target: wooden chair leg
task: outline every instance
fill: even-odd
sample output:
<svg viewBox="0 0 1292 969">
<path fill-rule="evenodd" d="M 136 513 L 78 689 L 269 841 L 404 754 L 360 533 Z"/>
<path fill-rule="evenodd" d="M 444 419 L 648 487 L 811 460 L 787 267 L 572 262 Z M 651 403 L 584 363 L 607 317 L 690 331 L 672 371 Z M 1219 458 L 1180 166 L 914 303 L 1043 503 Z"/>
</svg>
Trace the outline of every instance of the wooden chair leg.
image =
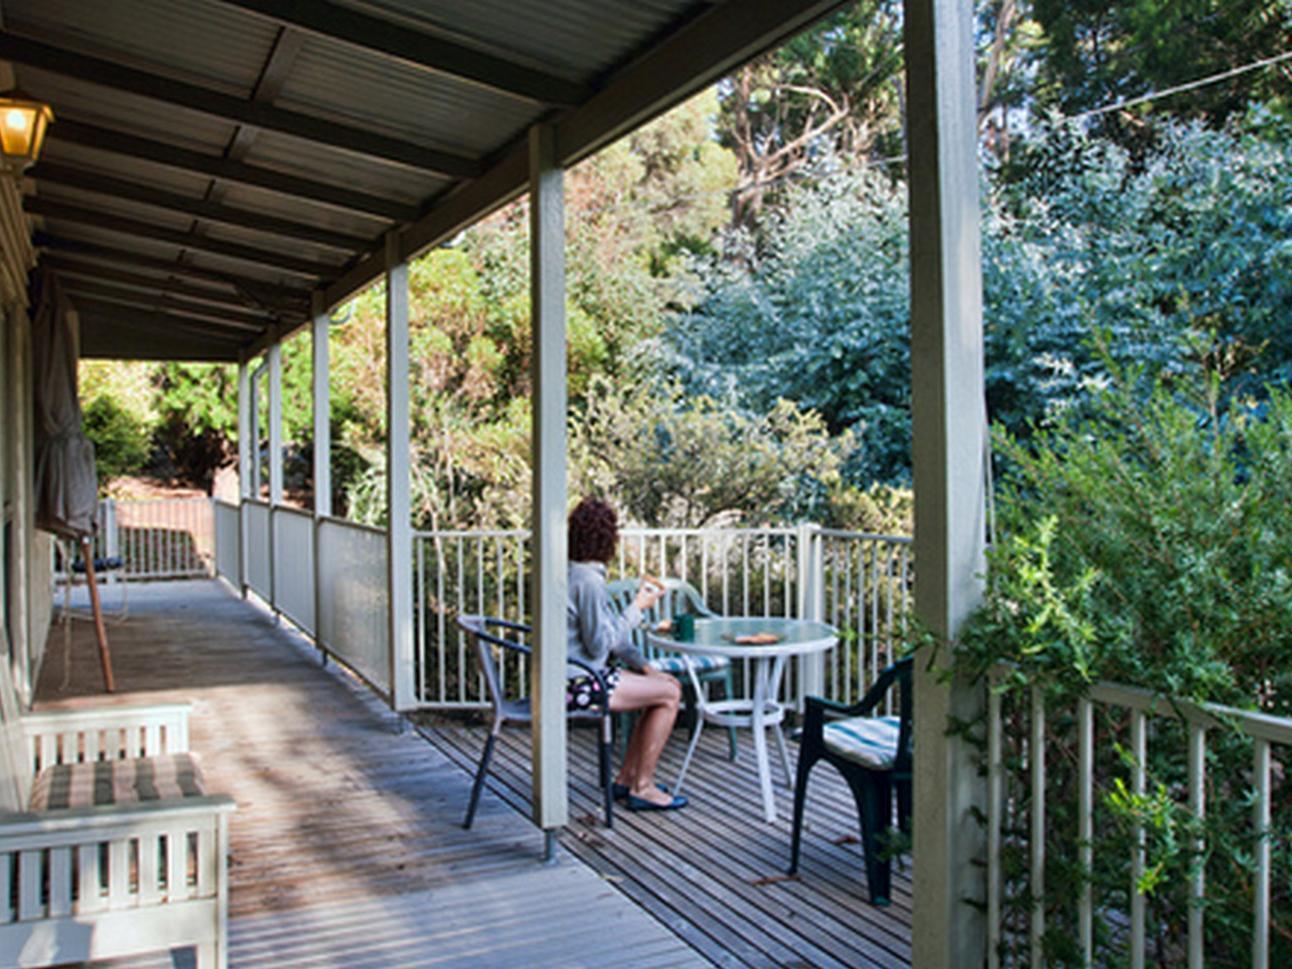
<svg viewBox="0 0 1292 969">
<path fill-rule="evenodd" d="M 466 829 L 471 829 L 486 774 L 489 767 L 497 736 L 496 728 L 488 735 L 476 773 L 471 792 L 467 812 L 462 826 Z"/>
</svg>

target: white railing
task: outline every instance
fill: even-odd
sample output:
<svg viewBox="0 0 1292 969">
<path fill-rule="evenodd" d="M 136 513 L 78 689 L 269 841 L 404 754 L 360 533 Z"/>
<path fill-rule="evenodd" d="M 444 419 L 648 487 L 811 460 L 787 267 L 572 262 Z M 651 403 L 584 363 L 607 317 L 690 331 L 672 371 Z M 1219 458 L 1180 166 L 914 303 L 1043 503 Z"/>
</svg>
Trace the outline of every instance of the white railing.
<svg viewBox="0 0 1292 969">
<path fill-rule="evenodd" d="M 818 692 L 832 699 L 849 704 L 862 698 L 877 674 L 893 661 L 894 653 L 904 634 L 911 603 L 913 573 L 910 538 L 828 530 L 818 532 L 821 549 L 814 570 L 819 570 L 822 602 L 821 618 L 841 631 L 839 645 L 825 656 L 825 679 Z"/>
<path fill-rule="evenodd" d="M 610 578 L 648 573 L 691 581 L 715 612 L 730 615 L 790 616 L 826 620 L 841 629 L 840 644 L 826 660 L 818 656 L 790 668 L 783 684 L 783 700 L 798 702 L 806 691 L 849 701 L 861 696 L 892 656 L 908 606 L 912 575 L 909 539 L 800 526 L 792 528 L 732 529 L 625 529 Z M 218 504 L 220 573 L 235 585 L 252 591 L 381 691 L 388 694 L 391 676 L 385 535 L 379 529 L 248 499 L 238 506 Z M 529 621 L 530 552 L 528 531 L 414 532 L 414 686 L 418 706 L 434 709 L 482 708 L 489 703 L 468 643 L 454 621 L 462 613 L 483 613 L 520 621 Z M 512 657 L 499 674 L 522 696 L 527 685 L 523 657 Z"/>
<path fill-rule="evenodd" d="M 133 500 L 101 499 L 96 514 L 98 528 L 95 540 L 95 556 L 102 558 L 120 558 L 124 564 L 102 576 L 104 580 L 152 580 L 208 577 L 214 574 L 216 541 L 213 502 L 209 497 Z M 59 562 L 55 576 L 61 581 L 67 580 L 63 563 Z"/>
<path fill-rule="evenodd" d="M 1225 798 L 1252 801 L 1249 831 L 1225 833 L 1249 841 L 1244 853 L 1250 865 L 1250 965 L 1255 969 L 1271 967 L 1272 807 L 1272 764 L 1287 763 L 1292 746 L 1292 718 L 1172 699 L 1147 690 L 1107 683 L 1094 686 L 1071 710 L 1047 710 L 1040 687 L 1033 687 L 1026 701 L 989 693 L 987 727 L 988 794 L 987 843 L 989 966 L 1046 964 L 1044 949 L 1048 916 L 1074 928 L 1082 965 L 1102 965 L 1110 958 L 1137 968 L 1160 961 L 1200 968 L 1208 957 L 1206 864 L 1196 863 L 1213 847 L 1195 839 L 1181 847 L 1195 858 L 1182 885 L 1187 897 L 1181 922 L 1158 928 L 1156 945 L 1151 945 L 1146 884 L 1149 833 L 1141 816 L 1161 810 L 1165 797 L 1192 823 L 1207 817 L 1207 792 L 1228 788 Z M 1120 865 L 1123 891 L 1096 897 L 1094 878 L 1067 873 L 1062 888 L 1046 884 L 1047 846 L 1076 860 L 1079 873 Z M 1132 818 L 1123 858 L 1095 857 L 1111 843 L 1110 791 L 1122 801 L 1147 798 Z M 1251 745 L 1249 771 L 1229 762 L 1212 765 L 1240 777 L 1235 790 L 1232 778 L 1208 778 L 1208 733 L 1214 746 L 1240 738 Z M 1047 817 L 1063 799 L 1075 804 L 1075 829 L 1057 832 Z M 1171 784 L 1149 776 L 1150 751 L 1171 759 Z M 1095 920 L 1110 928 L 1102 947 L 1096 945 Z M 1225 965 L 1247 956 L 1229 952 Z M 1282 871 L 1276 884 L 1287 884 L 1290 872 Z M 1237 856 L 1226 863 L 1244 864 Z"/>
<path fill-rule="evenodd" d="M 624 529 L 610 578 L 646 573 L 681 578 L 694 585 L 714 611 L 730 615 L 790 616 L 823 619 L 839 626 L 843 636 L 825 669 L 799 666 L 790 670 L 783 687 L 785 698 L 798 698 L 805 689 L 844 698 L 859 696 L 887 661 L 908 600 L 911 575 L 908 540 L 860 533 L 826 532 L 812 525 L 792 528 L 734 529 Z M 483 613 L 528 622 L 529 540 L 528 531 L 418 531 L 414 536 L 415 683 L 420 704 L 441 709 L 484 707 L 488 701 L 466 639 L 453 621 L 459 613 Z M 523 696 L 526 676 L 520 656 L 499 673 Z"/>
</svg>

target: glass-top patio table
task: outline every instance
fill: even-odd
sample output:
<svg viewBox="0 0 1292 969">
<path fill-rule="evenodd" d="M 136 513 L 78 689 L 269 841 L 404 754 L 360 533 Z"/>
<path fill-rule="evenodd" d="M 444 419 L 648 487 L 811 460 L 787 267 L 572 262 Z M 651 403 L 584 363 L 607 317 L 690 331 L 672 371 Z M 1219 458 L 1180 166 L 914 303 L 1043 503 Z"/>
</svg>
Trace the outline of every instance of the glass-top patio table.
<svg viewBox="0 0 1292 969">
<path fill-rule="evenodd" d="M 828 650 L 836 644 L 838 632 L 834 627 L 814 621 L 766 617 L 696 618 L 694 639 L 686 641 L 677 640 L 670 632 L 647 631 L 648 642 L 661 649 L 687 656 L 724 656 L 732 660 L 751 659 L 752 696 L 708 701 L 689 660 L 687 669 L 695 692 L 699 718 L 673 789 L 678 794 L 699 741 L 704 723 L 752 729 L 765 818 L 769 823 L 776 818 L 767 746 L 767 729 L 774 733 L 787 787 L 793 784 L 786 741 L 781 727 L 785 710 L 777 697 L 788 658 Z"/>
</svg>

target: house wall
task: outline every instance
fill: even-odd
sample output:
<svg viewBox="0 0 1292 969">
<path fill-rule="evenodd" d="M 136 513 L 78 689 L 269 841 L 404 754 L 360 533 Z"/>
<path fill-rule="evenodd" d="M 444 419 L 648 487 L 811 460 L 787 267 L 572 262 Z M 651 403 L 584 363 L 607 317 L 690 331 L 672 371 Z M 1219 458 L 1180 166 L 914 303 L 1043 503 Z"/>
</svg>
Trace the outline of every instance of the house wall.
<svg viewBox="0 0 1292 969">
<path fill-rule="evenodd" d="M 27 274 L 35 262 L 28 223 L 22 211 L 19 187 L 14 178 L 0 174 L 0 447 L 0 573 L 0 623 L 4 628 L 0 646 L 21 699 L 29 701 L 37 663 L 43 651 L 52 616 L 53 591 L 49 538 L 35 531 L 33 515 L 33 409 L 31 371 L 31 331 L 27 308 Z"/>
</svg>

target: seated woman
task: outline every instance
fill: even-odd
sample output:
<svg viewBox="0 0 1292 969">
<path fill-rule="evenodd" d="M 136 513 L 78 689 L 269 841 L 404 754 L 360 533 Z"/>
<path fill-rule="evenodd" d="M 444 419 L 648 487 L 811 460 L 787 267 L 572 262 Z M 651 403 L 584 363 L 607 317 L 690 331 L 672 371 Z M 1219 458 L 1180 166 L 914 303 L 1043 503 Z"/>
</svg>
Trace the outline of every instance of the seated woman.
<svg viewBox="0 0 1292 969">
<path fill-rule="evenodd" d="M 677 679 L 653 669 L 632 642 L 631 632 L 642 620 L 643 614 L 663 596 L 664 588 L 644 580 L 633 604 L 619 616 L 610 605 L 607 589 L 607 565 L 615 553 L 618 536 L 617 514 L 610 504 L 590 497 L 582 499 L 568 519 L 568 655 L 603 671 L 609 692 L 610 711 L 640 711 L 614 787 L 615 797 L 624 799 L 630 811 L 667 810 L 685 807 L 687 799 L 671 795 L 654 781 L 656 766 L 676 719 L 681 693 Z M 572 709 L 587 707 L 601 687 L 593 678 L 571 665 L 566 704 Z M 625 668 L 610 667 L 611 657 Z"/>
</svg>

